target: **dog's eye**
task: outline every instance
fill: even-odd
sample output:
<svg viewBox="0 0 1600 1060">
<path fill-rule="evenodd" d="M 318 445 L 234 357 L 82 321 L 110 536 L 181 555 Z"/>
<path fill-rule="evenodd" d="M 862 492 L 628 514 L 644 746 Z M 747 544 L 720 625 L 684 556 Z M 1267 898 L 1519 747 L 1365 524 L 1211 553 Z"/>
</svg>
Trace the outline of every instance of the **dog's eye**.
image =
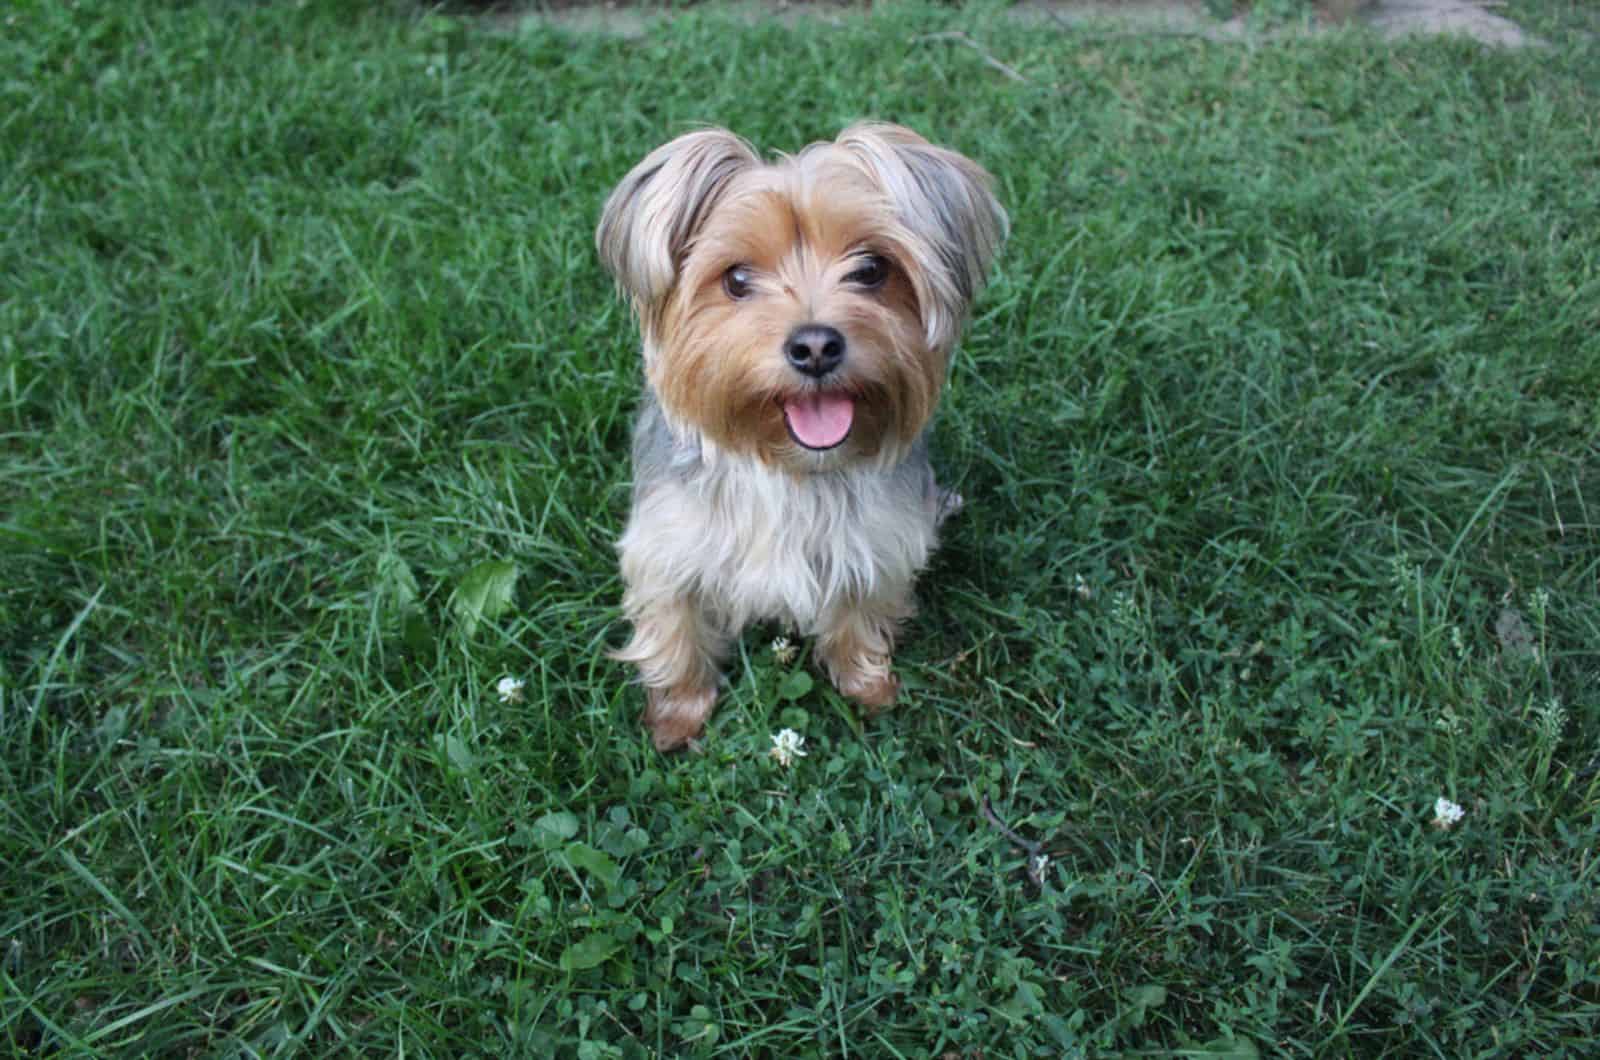
<svg viewBox="0 0 1600 1060">
<path fill-rule="evenodd" d="M 751 270 L 742 265 L 735 265 L 727 270 L 723 275 L 722 282 L 724 290 L 730 299 L 741 300 L 749 296 L 754 280 Z"/>
<path fill-rule="evenodd" d="M 861 259 L 862 263 L 846 277 L 847 282 L 868 289 L 878 288 L 887 280 L 889 273 L 889 262 L 884 257 L 874 254 L 868 254 Z"/>
</svg>

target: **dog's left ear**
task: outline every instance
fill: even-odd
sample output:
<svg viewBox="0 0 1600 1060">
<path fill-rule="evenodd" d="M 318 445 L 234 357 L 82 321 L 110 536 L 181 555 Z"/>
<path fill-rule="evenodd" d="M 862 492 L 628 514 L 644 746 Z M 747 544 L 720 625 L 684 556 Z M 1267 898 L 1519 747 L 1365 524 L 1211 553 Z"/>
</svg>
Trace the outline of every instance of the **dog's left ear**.
<svg viewBox="0 0 1600 1060">
<path fill-rule="evenodd" d="M 934 260 L 922 263 L 940 282 L 940 299 L 959 319 L 987 278 L 988 271 L 1009 230 L 1008 216 L 992 192 L 992 178 L 980 165 L 956 152 L 932 144 L 905 127 L 884 123 L 860 123 L 845 129 L 837 139 L 838 145 L 849 150 L 874 176 L 894 204 L 900 221 L 931 245 Z"/>
<path fill-rule="evenodd" d="M 632 298 L 642 317 L 672 289 L 687 246 L 734 175 L 760 163 L 750 144 L 726 130 L 713 128 L 687 133 L 655 149 L 629 172 L 608 197 L 595 235 L 599 256 L 618 284 Z"/>
</svg>

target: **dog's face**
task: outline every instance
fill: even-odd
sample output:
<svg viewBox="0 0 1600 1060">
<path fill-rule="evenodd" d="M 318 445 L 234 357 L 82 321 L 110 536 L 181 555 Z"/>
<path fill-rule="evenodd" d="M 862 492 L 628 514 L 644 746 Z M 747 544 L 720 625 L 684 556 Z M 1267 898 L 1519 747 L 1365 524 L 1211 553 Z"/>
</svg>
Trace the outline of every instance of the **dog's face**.
<svg viewBox="0 0 1600 1060">
<path fill-rule="evenodd" d="M 938 400 L 959 328 L 1005 232 L 1006 220 L 981 167 L 898 126 L 858 124 L 831 143 L 815 144 L 794 156 L 766 165 L 744 141 L 720 129 L 690 133 L 657 149 L 624 178 L 606 204 L 597 235 L 600 256 L 632 301 L 642 326 L 646 376 L 671 421 L 717 446 L 798 471 L 820 470 L 846 460 L 897 460 L 924 428 Z"/>
</svg>

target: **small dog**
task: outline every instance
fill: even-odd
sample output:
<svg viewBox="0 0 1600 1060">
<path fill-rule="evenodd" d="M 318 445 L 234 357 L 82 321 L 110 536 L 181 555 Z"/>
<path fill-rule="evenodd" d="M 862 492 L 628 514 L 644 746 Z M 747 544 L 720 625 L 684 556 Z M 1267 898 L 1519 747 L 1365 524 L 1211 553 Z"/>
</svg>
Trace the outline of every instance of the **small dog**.
<svg viewBox="0 0 1600 1060">
<path fill-rule="evenodd" d="M 1008 221 L 981 166 L 896 125 L 865 123 L 767 164 L 746 141 L 720 128 L 690 132 L 654 150 L 623 179 L 606 202 L 596 235 L 599 255 L 638 315 L 647 385 L 634 434 L 632 511 L 618 546 L 632 638 L 615 656 L 636 665 L 649 698 L 644 720 L 662 751 L 698 736 L 714 707 L 720 664 L 738 631 L 753 620 L 778 620 L 815 641 L 815 654 L 840 692 L 870 710 L 891 706 L 899 688 L 890 660 L 898 625 L 913 612 L 912 583 L 935 547 L 938 525 L 961 501 L 935 484 L 924 438 L 969 307 L 1007 233 Z"/>
</svg>

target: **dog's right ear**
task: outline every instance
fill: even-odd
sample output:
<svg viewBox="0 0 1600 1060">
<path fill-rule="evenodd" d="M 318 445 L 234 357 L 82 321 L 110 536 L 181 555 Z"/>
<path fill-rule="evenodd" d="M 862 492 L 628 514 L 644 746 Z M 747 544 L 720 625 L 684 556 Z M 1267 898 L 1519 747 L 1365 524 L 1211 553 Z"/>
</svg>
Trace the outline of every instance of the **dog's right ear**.
<svg viewBox="0 0 1600 1060">
<path fill-rule="evenodd" d="M 671 289 L 687 246 L 730 180 L 742 171 L 760 164 L 759 156 L 747 142 L 724 129 L 707 129 L 685 134 L 655 149 L 627 174 L 607 199 L 596 233 L 596 244 L 600 258 L 623 291 L 630 295 L 641 316 Z"/>
</svg>

